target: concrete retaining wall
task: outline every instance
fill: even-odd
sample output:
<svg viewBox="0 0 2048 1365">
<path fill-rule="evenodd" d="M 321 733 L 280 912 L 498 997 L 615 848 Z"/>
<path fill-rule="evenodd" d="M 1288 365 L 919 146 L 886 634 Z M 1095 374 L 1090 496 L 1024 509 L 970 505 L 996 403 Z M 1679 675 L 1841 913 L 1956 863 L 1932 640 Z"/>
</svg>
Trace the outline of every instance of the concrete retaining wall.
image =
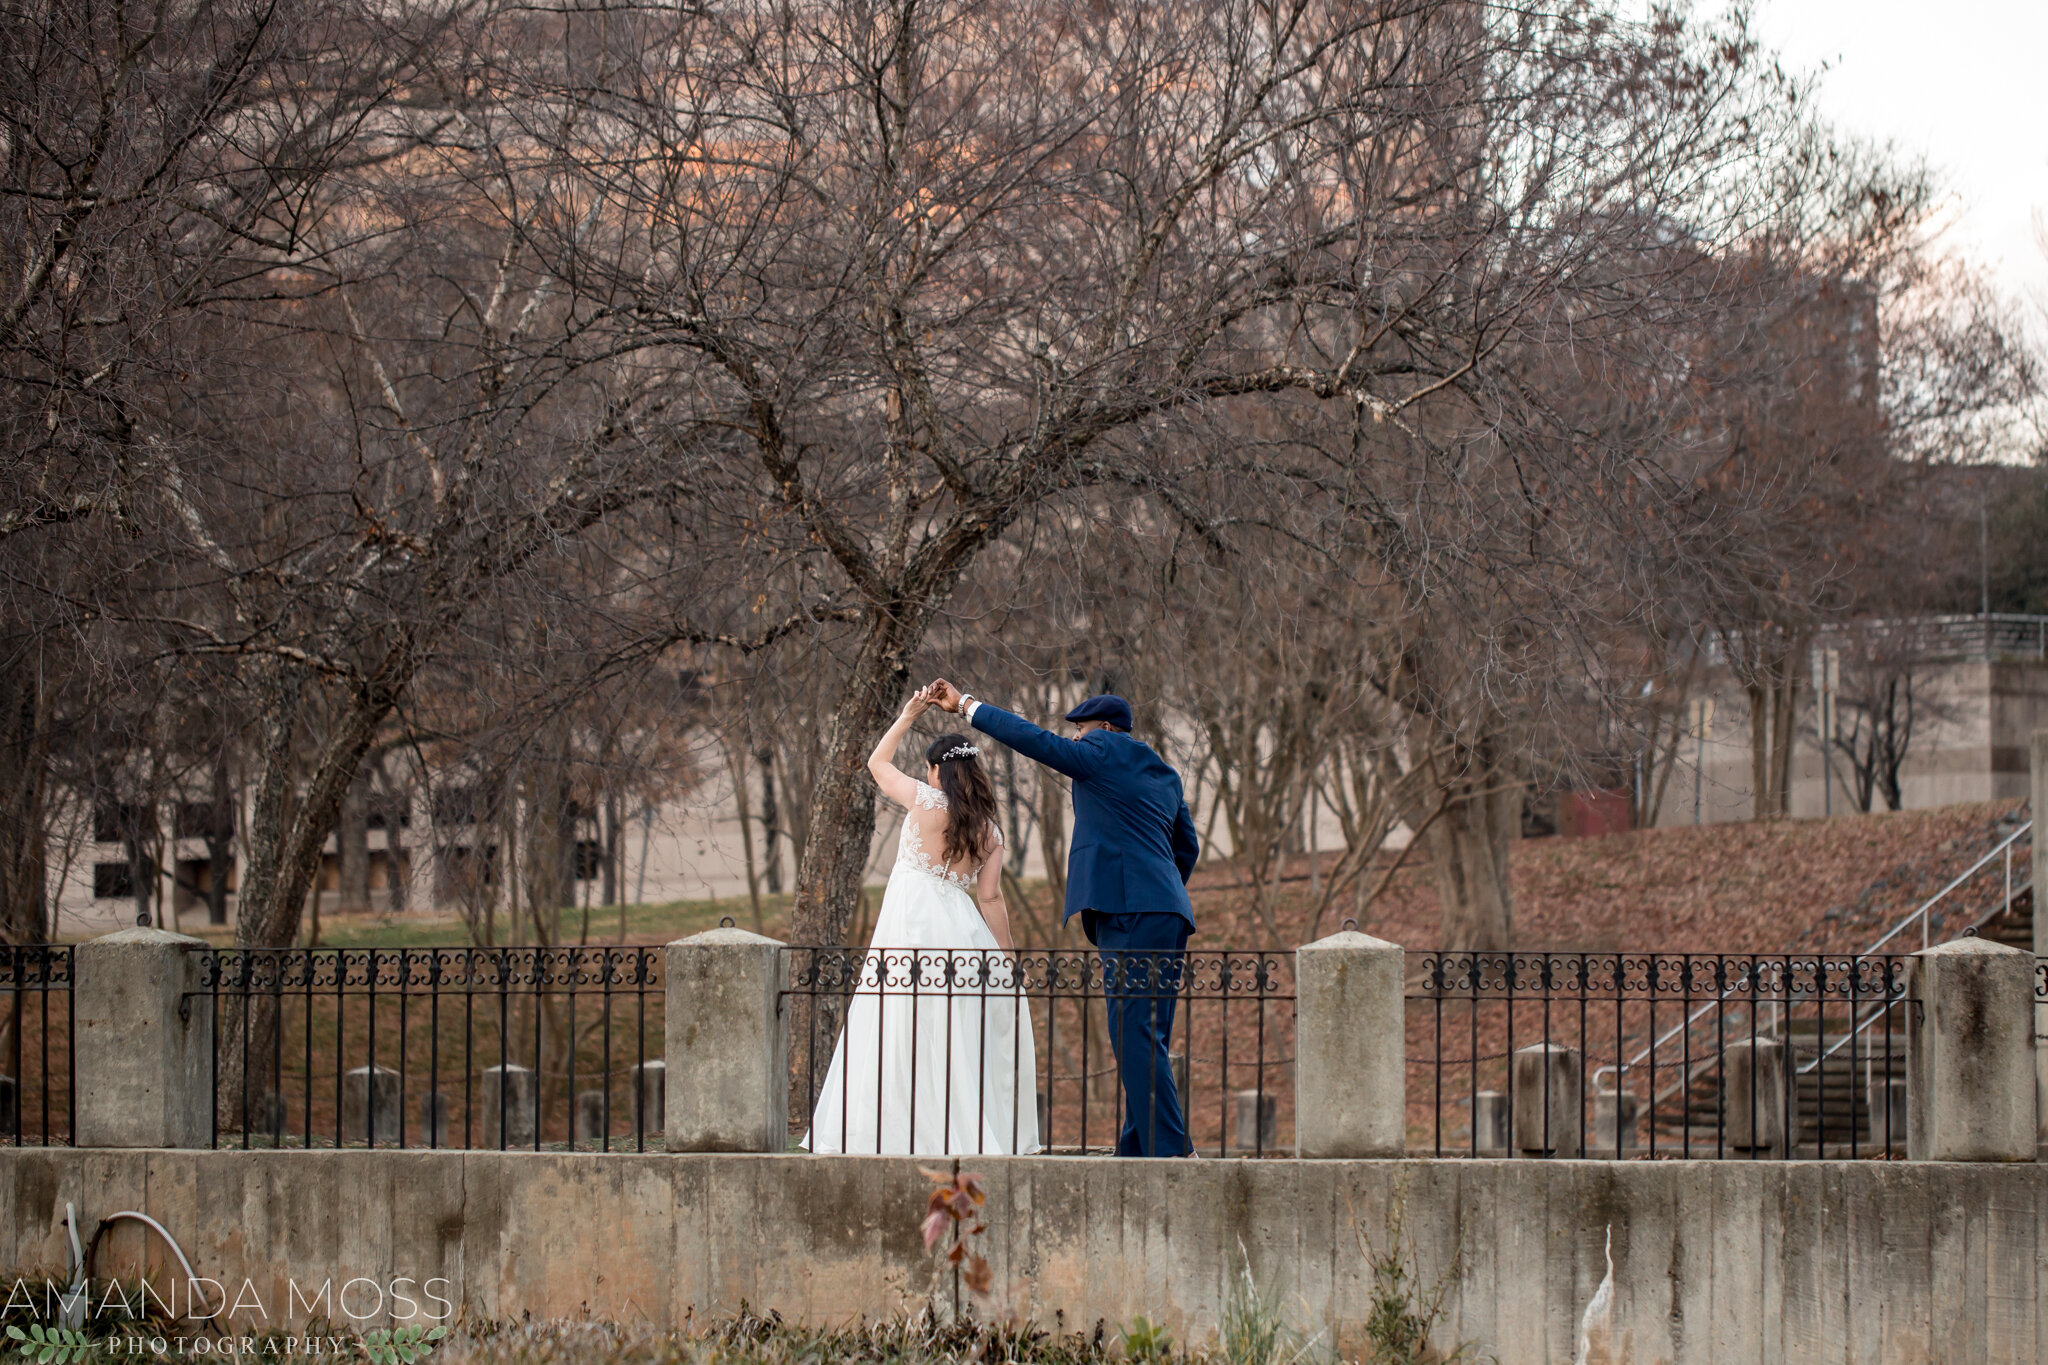
<svg viewBox="0 0 2048 1365">
<path fill-rule="evenodd" d="M 1213 1331 L 1229 1285 L 1248 1255 L 1255 1282 L 1299 1323 L 1358 1345 L 1371 1282 L 1360 1239 L 1385 1243 L 1388 1208 L 1398 1199 L 1425 1277 L 1457 1261 L 1442 1344 L 1471 1340 L 1506 1364 L 1571 1361 L 1581 1315 L 1604 1275 L 1603 1242 L 1611 1227 L 1616 1284 L 1608 1360 L 1636 1362 L 1994 1362 L 2048 1360 L 2048 1168 L 1935 1163 L 1443 1161 L 1140 1161 L 1027 1157 L 974 1163 L 991 1183 L 990 1246 L 998 1286 L 1045 1325 L 1081 1329 L 1146 1315 L 1190 1341 Z M 297 1325 L 321 1283 L 361 1279 L 350 1306 L 360 1314 L 395 1287 L 433 1315 L 435 1293 L 472 1316 L 603 1317 L 683 1326 L 748 1305 L 816 1323 L 892 1314 L 955 1292 L 922 1249 L 917 1230 L 929 1186 L 916 1159 L 496 1153 L 13 1150 L 0 1152 L 0 1260 L 19 1268 L 62 1269 L 64 1201 L 77 1202 L 84 1232 L 114 1209 L 143 1210 L 172 1229 L 201 1275 L 263 1303 L 231 1319 L 237 1327 Z M 109 1231 L 96 1272 L 125 1274 L 175 1263 L 132 1222 Z"/>
</svg>

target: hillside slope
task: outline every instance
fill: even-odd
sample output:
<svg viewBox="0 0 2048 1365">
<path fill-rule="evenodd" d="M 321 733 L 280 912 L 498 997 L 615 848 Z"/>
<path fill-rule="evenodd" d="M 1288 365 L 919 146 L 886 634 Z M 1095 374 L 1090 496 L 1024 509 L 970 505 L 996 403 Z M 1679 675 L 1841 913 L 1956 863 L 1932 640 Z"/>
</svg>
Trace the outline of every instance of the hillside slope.
<svg viewBox="0 0 2048 1365">
<path fill-rule="evenodd" d="M 1590 839 L 1550 838 L 1520 842 L 1512 854 L 1516 947 L 1578 950 L 1771 951 L 1860 950 L 2027 819 L 2026 802 L 2006 801 L 1895 813 L 1639 831 Z M 1194 885 L 1199 932 L 1193 947 L 1260 946 L 1265 938 L 1249 908 L 1241 872 L 1226 864 L 1198 872 Z M 1438 941 L 1436 895 L 1426 866 L 1406 867 L 1364 915 L 1363 930 L 1413 948 L 1432 947 Z M 1315 909 L 1304 857 L 1289 868 L 1276 918 L 1286 946 L 1303 941 Z M 1998 903 L 2004 889 L 2002 860 L 1996 860 L 1948 903 L 1948 937 Z M 2022 838 L 2012 850 L 2015 887 L 2028 883 L 2030 844 Z M 1318 933 L 1329 933 L 1350 911 L 1347 905 L 1326 910 Z"/>
</svg>

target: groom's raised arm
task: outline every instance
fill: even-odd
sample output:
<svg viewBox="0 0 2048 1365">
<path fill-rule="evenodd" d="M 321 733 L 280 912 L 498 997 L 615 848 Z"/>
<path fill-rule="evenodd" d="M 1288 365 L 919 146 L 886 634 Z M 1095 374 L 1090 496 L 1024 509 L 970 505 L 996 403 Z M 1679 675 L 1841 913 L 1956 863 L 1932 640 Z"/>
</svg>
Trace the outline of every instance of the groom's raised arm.
<svg viewBox="0 0 2048 1365">
<path fill-rule="evenodd" d="M 1095 747 L 1056 735 L 1020 717 L 985 702 L 973 703 L 969 724 L 1020 753 L 1071 778 L 1084 779 L 1093 771 L 1096 755 Z"/>
</svg>

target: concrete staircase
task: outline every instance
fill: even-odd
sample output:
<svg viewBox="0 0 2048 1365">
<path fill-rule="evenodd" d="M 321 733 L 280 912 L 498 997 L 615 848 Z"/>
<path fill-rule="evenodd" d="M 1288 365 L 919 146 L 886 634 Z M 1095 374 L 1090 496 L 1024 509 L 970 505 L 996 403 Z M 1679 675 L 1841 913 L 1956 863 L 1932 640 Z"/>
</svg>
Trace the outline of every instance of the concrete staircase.
<svg viewBox="0 0 2048 1365">
<path fill-rule="evenodd" d="M 1905 1019 L 1897 1007 L 1883 1020 L 1859 1010 L 1854 1025 L 1869 1023 L 1852 1043 L 1843 1042 L 1852 1025 L 1839 1000 L 1823 1024 L 1809 1017 L 1784 1020 L 1763 1005 L 1754 1025 L 1756 1038 L 1781 1037 L 1790 1041 L 1797 1102 L 1796 1155 L 1828 1157 L 1904 1152 Z M 1657 1051 L 1667 1057 L 1682 1045 L 1677 1034 L 1690 1033 L 1693 1055 L 1708 1059 L 1694 1068 L 1690 1082 L 1676 1081 L 1657 1092 L 1654 1112 L 1658 1152 L 1678 1153 L 1689 1142 L 1692 1155 L 1714 1155 L 1717 1137 L 1725 1139 L 1721 1070 L 1716 1060 L 1717 1044 L 1751 1036 L 1752 1021 L 1742 1007 L 1728 1008 L 1718 1021 L 1704 1011 L 1658 1041 Z M 2010 845 L 2032 834 L 2029 820 L 1865 950 L 1908 953 L 1918 946 L 1918 936 L 1941 921 L 1929 912 L 2002 855 L 2006 861 L 2006 877 L 1991 905 L 1962 931 L 2030 952 L 2034 949 L 2034 898 L 2030 879 L 2014 881 Z M 1938 940 L 1957 936 L 1950 930 L 1936 934 Z"/>
<path fill-rule="evenodd" d="M 1975 933 L 1981 937 L 2031 952 L 2034 947 L 2034 899 L 2031 884 L 2015 891 L 2010 906 L 1996 909 L 1974 926 Z"/>
<path fill-rule="evenodd" d="M 1791 1041 L 1797 1103 L 1797 1156 L 1873 1155 L 1887 1146 L 1903 1154 L 1905 1140 L 1903 1106 L 1895 1104 L 1887 1135 L 1884 1106 L 1892 1090 L 1887 1081 L 1903 1082 L 1907 1071 L 1904 1017 L 1895 1014 L 1888 1038 L 1883 1021 L 1871 1024 L 1852 1044 L 1838 1047 L 1847 1031 L 1846 1018 L 1830 1018 L 1824 1035 L 1811 1019 L 1796 1019 L 1783 1026 L 1759 1027 L 1758 1038 L 1787 1037 Z M 1689 1135 L 1693 1156 L 1713 1156 L 1718 1134 L 1724 1136 L 1720 1067 L 1708 1065 L 1696 1071 L 1689 1089 L 1682 1098 L 1675 1091 L 1658 1096 L 1657 1144 L 1660 1155 L 1682 1151 Z M 1746 1020 L 1740 1036 L 1749 1036 Z"/>
</svg>

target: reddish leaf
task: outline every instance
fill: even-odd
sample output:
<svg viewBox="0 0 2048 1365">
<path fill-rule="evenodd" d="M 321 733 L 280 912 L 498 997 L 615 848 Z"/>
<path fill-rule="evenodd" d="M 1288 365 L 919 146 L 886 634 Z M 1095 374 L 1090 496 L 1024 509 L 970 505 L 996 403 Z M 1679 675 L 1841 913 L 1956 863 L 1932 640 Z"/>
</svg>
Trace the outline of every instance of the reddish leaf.
<svg viewBox="0 0 2048 1365">
<path fill-rule="evenodd" d="M 947 1216 L 941 1212 L 933 1212 L 924 1220 L 923 1227 L 924 1240 L 927 1251 L 932 1250 L 944 1235 L 950 1222 Z"/>
<path fill-rule="evenodd" d="M 991 1289 L 993 1280 L 992 1267 L 986 1258 L 976 1254 L 968 1263 L 962 1277 L 969 1289 L 978 1294 L 987 1294 Z"/>
</svg>

